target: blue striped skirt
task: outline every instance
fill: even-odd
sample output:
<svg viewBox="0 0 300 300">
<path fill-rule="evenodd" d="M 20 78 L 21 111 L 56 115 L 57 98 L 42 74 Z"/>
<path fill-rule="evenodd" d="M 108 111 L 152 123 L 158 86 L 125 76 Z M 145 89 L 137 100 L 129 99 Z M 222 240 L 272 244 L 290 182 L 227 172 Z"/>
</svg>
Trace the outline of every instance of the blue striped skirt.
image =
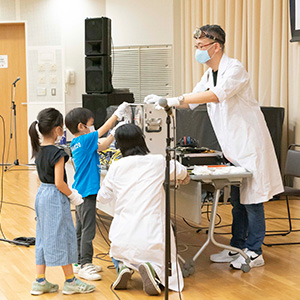
<svg viewBox="0 0 300 300">
<path fill-rule="evenodd" d="M 41 183 L 36 196 L 35 207 L 37 220 L 36 229 L 36 243 L 35 247 L 36 261 L 36 265 L 57 266 L 61 266 L 76 263 L 78 259 L 77 244 L 76 232 L 71 214 L 70 203 L 68 197 L 61 193 L 54 184 Z"/>
</svg>

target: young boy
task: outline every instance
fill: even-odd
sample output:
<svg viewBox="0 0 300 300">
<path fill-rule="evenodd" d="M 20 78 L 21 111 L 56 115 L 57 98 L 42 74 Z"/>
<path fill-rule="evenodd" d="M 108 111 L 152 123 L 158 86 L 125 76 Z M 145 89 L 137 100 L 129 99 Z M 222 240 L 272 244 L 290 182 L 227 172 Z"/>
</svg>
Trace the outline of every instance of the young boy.
<svg viewBox="0 0 300 300">
<path fill-rule="evenodd" d="M 115 199 L 114 218 L 110 227 L 109 236 L 111 242 L 110 255 L 117 270 L 118 277 L 111 287 L 118 290 L 127 288 L 127 283 L 131 276 L 131 269 L 138 270 L 142 278 L 144 291 L 150 295 L 157 295 L 161 293 L 160 284 L 164 284 L 165 276 L 164 261 L 165 243 L 165 194 L 163 185 L 165 178 L 165 156 L 149 154 L 141 129 L 133 124 L 127 124 L 117 128 L 115 136 L 117 145 L 121 151 L 123 157 L 119 160 L 112 163 L 107 173 L 97 197 L 103 203 L 107 203 Z M 171 252 L 172 274 L 169 280 L 170 290 L 181 291 L 183 287 L 183 279 L 180 267 L 176 261 L 176 248 L 174 235 L 172 231 L 171 238 Z M 171 161 L 170 166 L 170 179 L 174 181 L 175 175 L 180 184 L 188 184 L 189 176 L 185 167 L 177 162 Z"/>
<path fill-rule="evenodd" d="M 66 115 L 65 122 L 66 126 L 75 137 L 71 143 L 71 149 L 75 167 L 75 171 L 73 188 L 77 190 L 82 195 L 84 202 L 80 205 L 76 207 L 76 226 L 77 236 L 78 258 L 78 264 L 74 266 L 74 273 L 78 273 L 78 276 L 87 280 L 101 280 L 101 275 L 97 272 L 101 271 L 101 267 L 92 264 L 93 252 L 93 240 L 95 236 L 96 220 L 96 196 L 100 186 L 100 164 L 98 151 L 102 151 L 109 147 L 115 137 L 111 134 L 98 145 L 98 138 L 108 131 L 114 124 L 124 116 L 128 103 L 124 102 L 117 109 L 111 117 L 96 132 L 93 125 L 94 123 L 94 116 L 92 112 L 85 108 L 76 108 L 72 110 Z"/>
</svg>

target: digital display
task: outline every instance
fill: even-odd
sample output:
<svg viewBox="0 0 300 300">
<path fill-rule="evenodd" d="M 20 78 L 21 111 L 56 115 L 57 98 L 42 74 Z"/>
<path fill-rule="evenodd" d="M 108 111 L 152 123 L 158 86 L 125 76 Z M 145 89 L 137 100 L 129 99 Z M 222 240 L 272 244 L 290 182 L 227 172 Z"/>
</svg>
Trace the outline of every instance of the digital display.
<svg viewBox="0 0 300 300">
<path fill-rule="evenodd" d="M 290 0 L 290 13 L 291 29 L 292 39 L 289 41 L 294 42 L 299 42 L 300 40 L 300 0 Z"/>
</svg>

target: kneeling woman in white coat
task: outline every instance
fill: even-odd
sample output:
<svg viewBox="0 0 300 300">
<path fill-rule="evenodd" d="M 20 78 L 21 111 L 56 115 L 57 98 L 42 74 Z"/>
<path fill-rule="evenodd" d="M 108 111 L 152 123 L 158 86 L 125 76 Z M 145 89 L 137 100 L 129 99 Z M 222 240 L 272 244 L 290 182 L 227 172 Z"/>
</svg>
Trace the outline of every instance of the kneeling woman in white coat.
<svg viewBox="0 0 300 300">
<path fill-rule="evenodd" d="M 125 289 L 132 273 L 130 269 L 138 270 L 142 278 L 144 291 L 150 295 L 158 295 L 161 291 L 159 286 L 165 282 L 164 256 L 165 248 L 165 194 L 163 186 L 165 175 L 165 156 L 149 154 L 141 129 L 133 124 L 126 124 L 117 129 L 115 135 L 116 142 L 122 153 L 123 157 L 111 165 L 99 191 L 97 199 L 104 203 L 115 201 L 114 218 L 110 227 L 109 238 L 111 242 L 110 255 L 117 270 L 118 277 L 113 285 L 114 289 Z M 171 253 L 172 275 L 169 279 L 169 289 L 176 291 L 181 291 L 183 287 L 183 279 L 180 267 L 176 262 L 175 237 L 171 230 Z M 185 167 L 176 162 L 176 168 L 172 160 L 170 166 L 170 179 L 174 179 L 176 169 L 176 177 L 182 184 L 189 183 L 189 176 Z"/>
</svg>

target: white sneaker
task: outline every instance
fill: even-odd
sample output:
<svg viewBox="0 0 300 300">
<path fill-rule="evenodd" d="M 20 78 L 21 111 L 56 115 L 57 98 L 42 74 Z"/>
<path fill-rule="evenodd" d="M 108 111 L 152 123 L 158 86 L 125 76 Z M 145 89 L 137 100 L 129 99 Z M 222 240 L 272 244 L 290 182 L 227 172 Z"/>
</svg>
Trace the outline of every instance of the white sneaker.
<svg viewBox="0 0 300 300">
<path fill-rule="evenodd" d="M 210 257 L 210 260 L 213 262 L 220 263 L 231 262 L 238 258 L 239 254 L 238 252 L 231 252 L 230 250 L 224 249 L 224 250 L 216 254 L 212 254 Z"/>
<path fill-rule="evenodd" d="M 78 274 L 79 270 L 81 269 L 81 265 L 79 264 L 73 264 L 73 270 L 74 274 Z M 97 272 L 101 272 L 102 271 L 102 267 L 98 265 L 91 264 L 89 265 L 93 265 L 95 268 Z"/>
<path fill-rule="evenodd" d="M 89 264 L 85 264 L 78 272 L 78 276 L 81 278 L 88 280 L 99 280 L 101 279 L 101 275 L 99 274 L 98 273 L 94 265 L 90 263 Z"/>
<path fill-rule="evenodd" d="M 76 263 L 77 264 L 73 264 L 73 270 L 74 274 L 78 274 L 79 269 L 80 271 L 81 265 Z"/>
<path fill-rule="evenodd" d="M 263 266 L 265 264 L 264 261 L 262 254 L 259 255 L 253 251 L 246 249 L 244 251 L 246 255 L 250 258 L 250 262 L 249 265 L 251 268 Z M 239 257 L 233 261 L 231 262 L 230 267 L 232 267 L 234 269 L 241 269 L 242 264 L 246 264 L 245 258 L 241 255 L 239 255 Z"/>
<path fill-rule="evenodd" d="M 102 272 L 102 267 L 99 265 L 92 264 L 95 268 L 97 272 Z"/>
</svg>

